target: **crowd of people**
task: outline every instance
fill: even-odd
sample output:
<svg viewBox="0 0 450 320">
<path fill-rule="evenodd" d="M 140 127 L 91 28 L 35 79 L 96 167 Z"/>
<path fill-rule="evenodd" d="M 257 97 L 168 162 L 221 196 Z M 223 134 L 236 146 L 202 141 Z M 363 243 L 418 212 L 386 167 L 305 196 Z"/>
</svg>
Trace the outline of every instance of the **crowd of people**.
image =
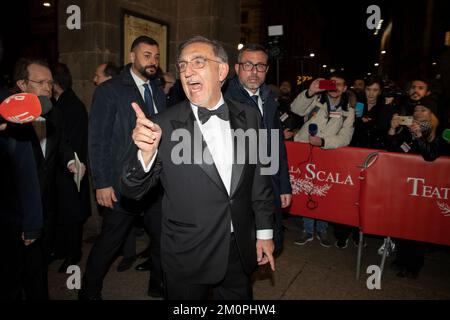
<svg viewBox="0 0 450 320">
<path fill-rule="evenodd" d="M 42 60 L 19 58 L 15 70 L 13 91 L 1 90 L 1 101 L 15 92 L 25 92 L 53 99 L 53 108 L 34 122 L 22 125 L 0 124 L 1 189 L 2 205 L 0 242 L 6 258 L 1 263 L 0 299 L 48 299 L 48 264 L 59 259 L 63 260 L 58 271 L 64 273 L 70 265 L 78 265 L 82 257 L 83 226 L 91 213 L 90 182 L 102 217 L 102 228 L 88 256 L 79 297 L 83 300 L 102 300 L 103 281 L 116 256 L 123 255 L 116 271 L 124 271 L 132 267 L 137 258 L 136 235 L 143 226 L 150 238 L 149 246 L 141 255 L 148 259 L 135 269 L 149 272 L 148 295 L 155 298 L 180 299 L 252 299 L 250 276 L 257 265 L 268 264 L 275 270 L 275 258 L 282 254 L 284 241 L 283 210 L 289 207 L 292 197 L 284 139 L 304 143 L 324 150 L 350 146 L 420 154 L 426 162 L 450 153 L 450 143 L 441 137 L 446 125 L 439 97 L 432 92 L 432 82 L 423 78 L 411 79 L 408 90 L 400 95 L 379 78 L 356 79 L 351 88 L 342 74 L 332 74 L 325 80 L 331 80 L 335 87 L 326 89 L 321 86 L 322 78 L 314 79 L 306 89 L 295 97 L 290 82 L 285 80 L 276 91 L 265 82 L 269 69 L 269 54 L 260 44 L 247 44 L 240 51 L 231 77 L 227 53 L 218 42 L 197 36 L 182 43 L 177 52 L 178 79 L 159 67 L 159 44 L 149 36 L 139 36 L 131 45 L 128 64 L 120 68 L 110 61 L 101 64 L 95 69 L 93 82 L 96 87 L 88 115 L 86 107 L 72 89 L 72 76 L 68 67 L 60 62 L 52 67 Z M 277 172 L 269 176 L 261 175 L 261 162 L 238 164 L 234 161 L 231 130 L 262 130 L 266 136 L 267 148 L 279 163 Z M 202 137 L 202 150 L 212 156 L 213 164 L 173 164 L 172 154 L 177 143 L 170 138 L 177 129 L 185 129 L 193 135 L 198 129 Z M 417 277 L 424 261 L 424 243 L 397 239 L 398 251 L 395 263 L 400 276 Z M 294 244 L 305 245 L 316 237 L 324 248 L 333 246 L 327 222 L 304 217 L 302 231 Z M 356 244 L 357 229 L 335 224 L 335 247 L 346 249 L 351 235 Z M 81 176 L 80 186 L 74 183 L 74 175 Z"/>
</svg>

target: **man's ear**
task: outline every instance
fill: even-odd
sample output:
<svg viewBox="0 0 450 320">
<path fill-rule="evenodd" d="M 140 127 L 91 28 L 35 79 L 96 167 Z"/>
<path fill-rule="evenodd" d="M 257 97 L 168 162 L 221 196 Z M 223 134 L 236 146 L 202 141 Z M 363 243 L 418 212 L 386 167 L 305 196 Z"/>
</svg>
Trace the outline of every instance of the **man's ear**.
<svg viewBox="0 0 450 320">
<path fill-rule="evenodd" d="M 219 66 L 219 78 L 220 82 L 223 82 L 226 78 L 228 74 L 229 70 L 229 66 L 228 63 L 220 63 Z"/>
<path fill-rule="evenodd" d="M 343 91 L 344 92 L 348 91 L 347 90 L 347 85 L 345 85 Z"/>
<path fill-rule="evenodd" d="M 236 63 L 234 67 L 235 69 L 236 74 L 239 74 L 239 67 L 240 67 L 239 63 Z"/>
<path fill-rule="evenodd" d="M 129 54 L 129 61 L 132 63 L 134 63 L 136 55 L 135 54 L 132 50 Z"/>
<path fill-rule="evenodd" d="M 23 92 L 27 91 L 26 90 L 26 80 L 22 79 L 23 80 L 18 80 L 16 83 L 16 84 L 20 89 Z"/>
</svg>

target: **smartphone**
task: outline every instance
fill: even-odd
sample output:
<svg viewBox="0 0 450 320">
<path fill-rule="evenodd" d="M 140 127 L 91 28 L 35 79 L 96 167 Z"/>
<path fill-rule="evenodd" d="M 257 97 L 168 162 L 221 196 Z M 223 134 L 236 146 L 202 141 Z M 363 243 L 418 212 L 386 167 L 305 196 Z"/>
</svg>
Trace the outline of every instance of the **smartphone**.
<svg viewBox="0 0 450 320">
<path fill-rule="evenodd" d="M 331 91 L 336 90 L 336 81 L 334 80 L 319 80 L 319 89 L 322 90 L 327 90 Z"/>
<path fill-rule="evenodd" d="M 399 124 L 401 125 L 408 126 L 412 125 L 413 121 L 413 117 L 411 116 L 397 116 L 397 117 L 399 120 Z"/>
</svg>

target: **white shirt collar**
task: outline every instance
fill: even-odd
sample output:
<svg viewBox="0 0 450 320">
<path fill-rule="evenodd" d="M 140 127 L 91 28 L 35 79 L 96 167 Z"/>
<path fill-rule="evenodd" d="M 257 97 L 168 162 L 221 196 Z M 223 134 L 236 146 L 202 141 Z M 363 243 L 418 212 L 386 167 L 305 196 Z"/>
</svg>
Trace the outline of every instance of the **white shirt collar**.
<svg viewBox="0 0 450 320">
<path fill-rule="evenodd" d="M 144 81 L 134 73 L 132 67 L 130 67 L 130 72 L 133 79 L 138 87 L 142 86 L 147 83 L 148 84 L 149 84 L 149 80 L 145 81 Z"/>
<path fill-rule="evenodd" d="M 253 93 L 253 92 L 249 90 L 244 86 L 243 88 L 249 93 L 250 97 L 254 96 L 252 95 L 257 95 L 259 97 L 260 90 L 259 87 L 255 93 Z"/>
</svg>

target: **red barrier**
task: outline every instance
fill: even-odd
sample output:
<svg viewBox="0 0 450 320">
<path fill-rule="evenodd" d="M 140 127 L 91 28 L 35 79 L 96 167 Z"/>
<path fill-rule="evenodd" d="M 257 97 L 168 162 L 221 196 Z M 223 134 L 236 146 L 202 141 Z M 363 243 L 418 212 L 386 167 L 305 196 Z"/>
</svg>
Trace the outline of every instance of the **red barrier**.
<svg viewBox="0 0 450 320">
<path fill-rule="evenodd" d="M 293 190 L 293 199 L 289 212 L 293 214 L 328 221 L 355 226 L 359 226 L 359 210 L 358 203 L 360 188 L 360 182 L 359 178 L 362 165 L 369 154 L 378 151 L 373 149 L 341 148 L 333 150 L 323 150 L 317 147 L 312 147 L 308 144 L 293 142 L 286 142 L 291 183 Z"/>
<path fill-rule="evenodd" d="M 441 157 L 432 162 L 425 162 L 421 156 L 346 147 L 333 150 L 323 150 L 317 147 L 311 148 L 309 144 L 293 142 L 286 143 L 293 196 L 292 204 L 288 211 L 292 214 L 354 226 L 359 226 L 364 233 L 408 239 L 441 244 L 450 245 L 450 157 Z M 370 154 L 378 151 L 378 157 L 368 169 L 362 171 L 362 165 Z"/>
<path fill-rule="evenodd" d="M 376 161 L 365 173 L 366 177 L 361 186 L 361 228 L 364 233 L 402 238 L 446 245 L 450 245 L 450 157 L 441 157 L 432 162 L 425 162 L 421 156 L 395 153 L 380 152 Z"/>
</svg>

